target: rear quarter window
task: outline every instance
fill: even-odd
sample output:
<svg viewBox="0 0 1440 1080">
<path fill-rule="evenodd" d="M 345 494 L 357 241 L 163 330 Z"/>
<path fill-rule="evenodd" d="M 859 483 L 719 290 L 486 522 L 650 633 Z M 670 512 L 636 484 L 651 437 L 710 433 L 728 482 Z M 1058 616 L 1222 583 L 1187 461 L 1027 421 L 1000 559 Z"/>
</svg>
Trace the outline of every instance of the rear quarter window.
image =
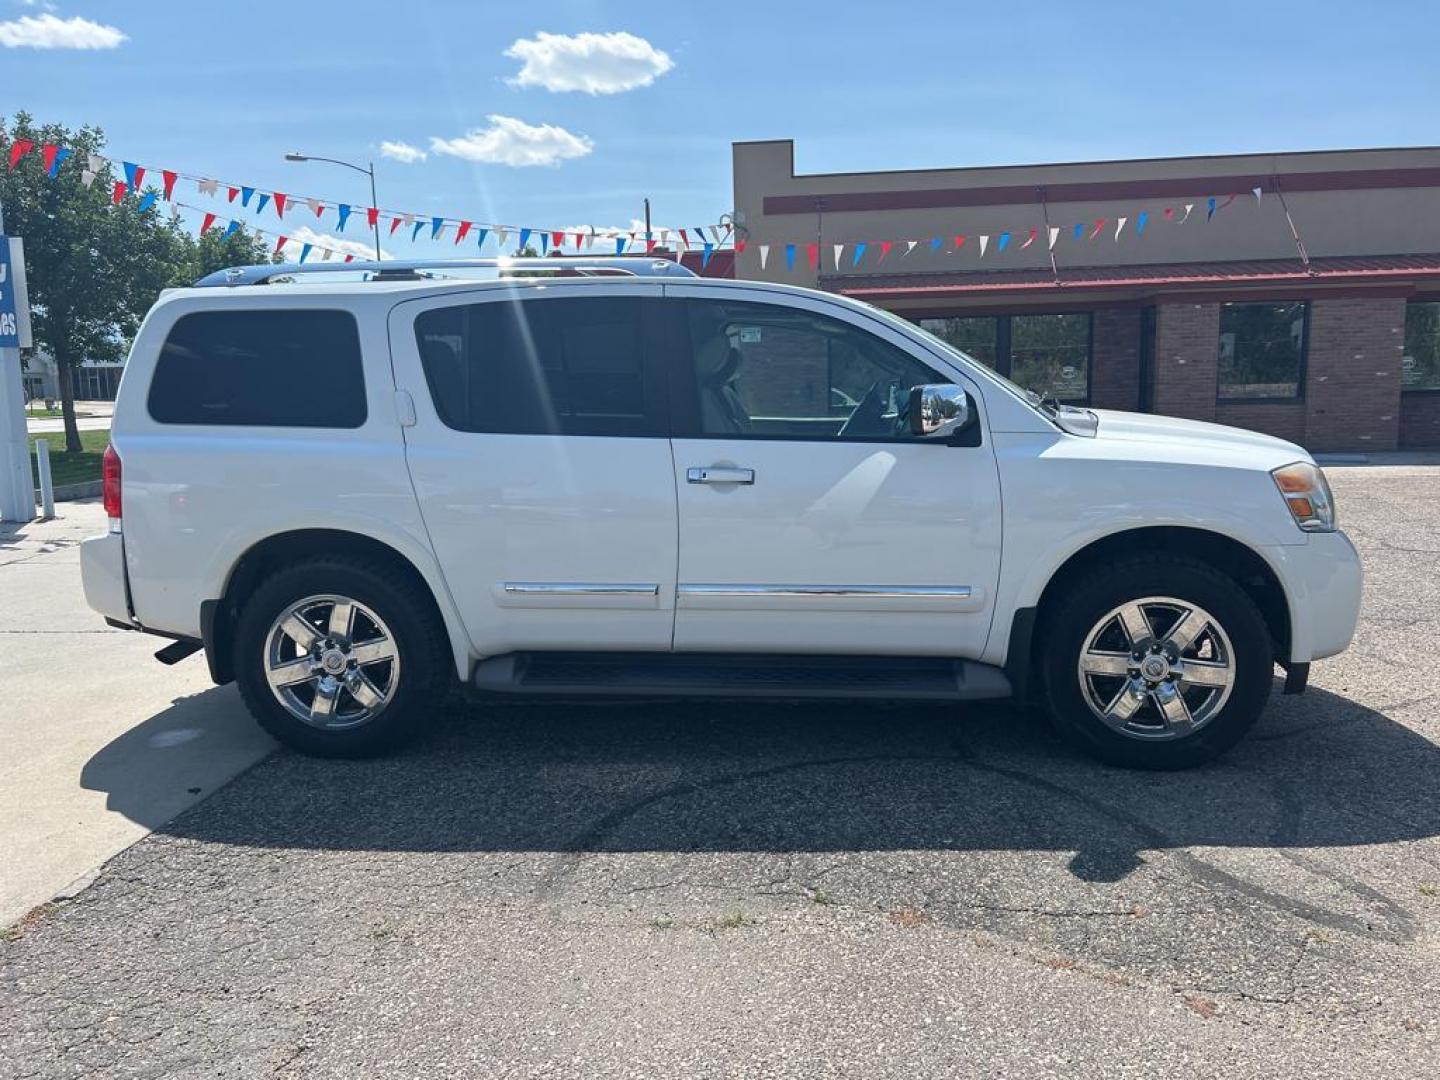
<svg viewBox="0 0 1440 1080">
<path fill-rule="evenodd" d="M 351 313 L 333 310 L 202 311 L 182 316 L 173 326 L 161 350 L 148 395 L 149 414 L 157 423 L 174 424 L 331 428 L 357 428 L 365 422 L 367 411 L 358 327 Z"/>
</svg>

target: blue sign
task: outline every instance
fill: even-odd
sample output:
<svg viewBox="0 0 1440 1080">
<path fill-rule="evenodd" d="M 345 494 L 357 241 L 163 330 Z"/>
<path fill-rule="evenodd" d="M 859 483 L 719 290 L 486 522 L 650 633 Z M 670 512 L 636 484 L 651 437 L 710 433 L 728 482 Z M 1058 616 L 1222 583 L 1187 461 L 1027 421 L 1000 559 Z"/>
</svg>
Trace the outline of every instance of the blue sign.
<svg viewBox="0 0 1440 1080">
<path fill-rule="evenodd" d="M 8 238 L 0 235 L 0 348 L 19 348 L 21 344 L 19 321 L 20 316 L 17 303 L 18 279 L 18 272 L 11 262 L 11 246 Z"/>
</svg>

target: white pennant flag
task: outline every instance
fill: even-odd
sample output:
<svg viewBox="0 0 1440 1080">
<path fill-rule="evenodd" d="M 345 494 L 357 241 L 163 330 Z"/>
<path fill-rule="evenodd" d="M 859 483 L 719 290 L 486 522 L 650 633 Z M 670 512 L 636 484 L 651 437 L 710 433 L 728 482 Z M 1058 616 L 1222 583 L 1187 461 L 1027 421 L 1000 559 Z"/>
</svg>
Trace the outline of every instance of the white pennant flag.
<svg viewBox="0 0 1440 1080">
<path fill-rule="evenodd" d="M 107 159 L 97 154 L 87 154 L 87 167 L 90 172 L 94 173 L 98 173 L 104 169 Z"/>
<path fill-rule="evenodd" d="M 596 232 L 593 226 L 590 226 L 586 241 L 587 250 L 593 249 L 596 237 Z"/>
<path fill-rule="evenodd" d="M 721 236 L 719 227 L 713 225 L 709 227 L 714 242 L 718 245 L 721 243 Z"/>
<path fill-rule="evenodd" d="M 88 188 L 92 185 L 96 178 L 97 174 L 89 168 L 82 170 L 81 178 L 83 186 Z"/>
<path fill-rule="evenodd" d="M 1180 223 L 1183 224 L 1191 214 L 1191 213 L 1195 204 L 1192 203 L 1184 205 L 1185 214 Z"/>
<path fill-rule="evenodd" d="M 1258 203 L 1262 200 L 1262 186 L 1257 186 L 1252 189 L 1252 191 Z"/>
<path fill-rule="evenodd" d="M 1060 230 L 1059 227 L 1051 226 L 1048 231 L 1049 232 L 1048 245 L 1049 249 L 1053 250 L 1056 244 Z"/>
<path fill-rule="evenodd" d="M 840 262 L 845 244 L 833 244 L 833 253 L 835 270 L 838 272 L 840 268 Z"/>
<path fill-rule="evenodd" d="M 510 229 L 506 228 L 498 228 L 495 230 L 497 241 L 497 249 L 502 251 L 507 241 Z"/>
<path fill-rule="evenodd" d="M 908 256 L 918 244 L 918 241 L 914 240 L 910 240 L 906 242 L 908 244 L 904 255 Z"/>
<path fill-rule="evenodd" d="M 172 221 L 179 222 L 181 215 L 179 205 L 173 202 L 169 203 L 169 210 Z"/>
<path fill-rule="evenodd" d="M 759 249 L 760 265 L 763 271 L 766 267 L 770 250 L 770 245 L 766 244 L 760 244 Z"/>
<path fill-rule="evenodd" d="M 331 249 L 326 248 L 322 248 L 322 261 L 330 261 L 332 254 Z"/>
<path fill-rule="evenodd" d="M 1117 217 L 1116 227 L 1114 235 L 1114 240 L 1118 242 L 1120 235 L 1128 220 L 1128 218 L 1124 216 Z"/>
<path fill-rule="evenodd" d="M 982 234 L 978 238 L 980 249 L 982 259 L 986 253 L 990 236 Z"/>
<path fill-rule="evenodd" d="M 324 209 L 324 205 L 320 200 L 313 198 L 307 198 L 306 201 L 307 206 L 316 217 L 322 216 Z"/>
<path fill-rule="evenodd" d="M 212 196 L 216 194 L 218 186 L 217 181 L 210 179 L 203 179 L 198 181 L 197 186 L 197 191 L 201 194 Z"/>
</svg>

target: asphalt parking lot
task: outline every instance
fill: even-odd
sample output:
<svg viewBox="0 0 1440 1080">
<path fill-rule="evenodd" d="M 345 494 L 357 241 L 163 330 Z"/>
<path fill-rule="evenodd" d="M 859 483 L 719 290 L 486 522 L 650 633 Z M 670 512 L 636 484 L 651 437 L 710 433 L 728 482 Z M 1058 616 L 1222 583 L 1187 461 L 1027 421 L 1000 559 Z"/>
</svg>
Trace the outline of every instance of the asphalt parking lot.
<svg viewBox="0 0 1440 1080">
<path fill-rule="evenodd" d="M 1440 735 L 1432 653 L 1440 598 L 1440 468 L 1331 469 L 1343 523 L 1366 557 L 1367 599 L 1355 647 L 1316 669 L 1307 695 L 1275 699 L 1255 734 L 1222 764 L 1177 776 L 1124 773 L 1076 756 L 1035 721 L 1008 710 L 875 705 L 514 703 L 478 711 L 448 704 L 433 736 L 401 757 L 364 763 L 321 762 L 278 751 L 108 862 L 89 889 L 14 926 L 0 945 L 0 1076 L 635 1076 L 941 1076 L 1394 1077 L 1440 1072 Z M 144 805 L 154 782 L 93 764 L 185 716 L 192 725 L 229 707 L 233 689 L 195 689 L 119 734 L 88 763 L 116 814 Z"/>
</svg>

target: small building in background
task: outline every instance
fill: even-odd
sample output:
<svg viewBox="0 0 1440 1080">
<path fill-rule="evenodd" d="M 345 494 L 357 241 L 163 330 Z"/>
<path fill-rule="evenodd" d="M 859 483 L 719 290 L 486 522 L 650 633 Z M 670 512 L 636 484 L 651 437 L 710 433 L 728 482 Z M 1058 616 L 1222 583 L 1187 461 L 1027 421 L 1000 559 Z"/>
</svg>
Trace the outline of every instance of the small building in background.
<svg viewBox="0 0 1440 1080">
<path fill-rule="evenodd" d="M 930 170 L 796 175 L 791 140 L 735 143 L 733 150 L 737 277 L 811 286 L 862 299 L 909 318 L 1029 389 L 1092 407 L 1147 411 L 1250 428 L 1293 440 L 1314 451 L 1377 451 L 1440 446 L 1440 148 L 1327 151 Z"/>
</svg>

